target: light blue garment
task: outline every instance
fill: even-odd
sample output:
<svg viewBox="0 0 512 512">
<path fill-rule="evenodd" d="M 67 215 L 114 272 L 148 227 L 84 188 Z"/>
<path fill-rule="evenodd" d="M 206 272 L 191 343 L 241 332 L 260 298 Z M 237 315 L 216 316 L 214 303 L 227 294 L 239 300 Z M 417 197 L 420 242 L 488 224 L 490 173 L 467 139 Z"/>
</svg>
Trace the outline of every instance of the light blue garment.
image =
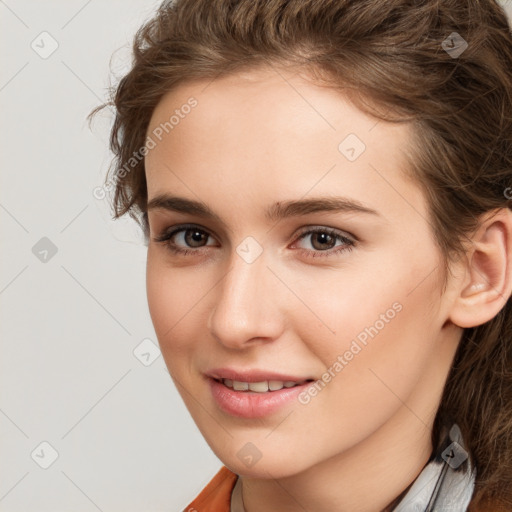
<svg viewBox="0 0 512 512">
<path fill-rule="evenodd" d="M 471 500 L 474 488 L 476 472 L 471 464 L 458 424 L 453 424 L 451 428 L 444 436 L 433 458 L 424 468 L 400 502 L 393 510 L 393 512 L 465 512 Z"/>
</svg>

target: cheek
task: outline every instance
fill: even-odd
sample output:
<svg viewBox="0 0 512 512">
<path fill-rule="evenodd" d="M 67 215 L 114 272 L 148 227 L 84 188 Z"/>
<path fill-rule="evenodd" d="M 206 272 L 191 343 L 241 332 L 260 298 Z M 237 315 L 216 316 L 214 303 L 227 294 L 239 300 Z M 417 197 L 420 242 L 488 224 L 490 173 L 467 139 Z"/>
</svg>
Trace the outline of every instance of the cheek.
<svg viewBox="0 0 512 512">
<path fill-rule="evenodd" d="M 169 272 L 166 272 L 164 267 L 159 261 L 158 257 L 154 255 L 154 253 L 149 247 L 148 252 L 146 274 L 146 290 L 149 310 L 151 317 L 157 336 L 161 343 L 163 334 L 171 328 L 173 324 L 173 311 L 176 311 L 177 293 L 170 286 Z"/>
<path fill-rule="evenodd" d="M 374 432 L 402 408 L 405 401 L 414 394 L 426 372 L 435 350 L 435 331 L 422 305 L 428 298 L 426 294 L 406 297 L 405 289 L 392 291 L 379 302 L 365 303 L 365 308 L 357 305 L 345 310 L 339 318 L 336 340 L 323 336 L 324 347 L 320 347 L 319 338 L 314 350 L 321 360 L 325 369 L 319 389 L 314 396 L 303 396 L 301 404 L 296 409 L 296 419 L 300 419 L 301 428 L 297 430 L 297 444 L 301 435 L 321 429 L 330 443 L 326 445 L 319 435 L 309 441 L 312 452 L 326 458 L 334 452 L 342 451 L 359 442 Z M 388 322 L 379 318 L 380 313 L 384 314 Z M 411 406 L 414 411 L 417 405 L 414 401 Z M 366 310 L 364 314 L 357 313 L 361 309 Z M 351 314 L 358 315 L 357 322 Z M 280 449 L 277 445 L 271 449 Z"/>
<path fill-rule="evenodd" d="M 433 317 L 429 304 L 434 302 L 435 294 L 435 260 L 424 259 L 390 249 L 371 255 L 362 254 L 355 257 L 342 268 L 330 271 L 326 269 L 305 270 L 299 280 L 296 274 L 285 274 L 290 270 L 280 269 L 285 281 L 294 283 L 294 292 L 303 299 L 304 305 L 294 301 L 295 307 L 287 310 L 285 314 L 292 319 L 295 333 L 326 366 L 332 365 L 338 356 L 351 348 L 355 339 L 364 350 L 381 339 L 380 346 L 385 342 L 389 349 L 398 348 L 402 342 L 413 338 L 430 326 Z M 359 350 L 355 345 L 353 352 Z"/>
<path fill-rule="evenodd" d="M 433 272 L 436 266 L 435 256 L 413 260 L 411 255 L 390 254 L 380 253 L 380 265 L 364 265 L 372 271 L 364 272 L 346 272 L 330 278 L 330 288 L 325 287 L 328 282 L 316 281 L 319 286 L 307 290 L 308 307 L 320 316 L 323 322 L 311 321 L 312 315 L 295 315 L 295 327 L 301 326 L 296 333 L 303 343 L 307 344 L 310 352 L 320 360 L 326 371 L 322 377 L 329 381 L 321 395 L 327 395 L 345 406 L 346 410 L 371 411 L 378 417 L 377 411 L 396 406 L 399 402 L 391 390 L 399 396 L 407 396 L 424 373 L 439 345 L 438 337 L 441 323 L 437 306 L 439 301 L 438 272 Z M 390 400 L 381 400 L 384 395 Z M 326 293 L 327 289 L 335 291 Z"/>
<path fill-rule="evenodd" d="M 165 359 L 170 352 L 178 354 L 184 350 L 188 337 L 180 333 L 194 312 L 194 306 L 199 300 L 197 289 L 198 287 L 185 278 L 183 273 L 176 269 L 171 268 L 165 261 L 165 256 L 160 255 L 160 251 L 152 249 L 150 245 L 148 249 L 146 276 L 146 290 L 149 310 L 153 325 Z"/>
</svg>

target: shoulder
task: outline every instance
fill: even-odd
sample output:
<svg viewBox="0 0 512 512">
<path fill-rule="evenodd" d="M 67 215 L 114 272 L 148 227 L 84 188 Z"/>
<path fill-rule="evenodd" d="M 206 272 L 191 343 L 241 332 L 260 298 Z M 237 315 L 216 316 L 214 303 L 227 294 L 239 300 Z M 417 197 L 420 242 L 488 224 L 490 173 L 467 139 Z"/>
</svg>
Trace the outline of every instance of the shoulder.
<svg viewBox="0 0 512 512">
<path fill-rule="evenodd" d="M 212 479 L 200 493 L 182 512 L 230 512 L 231 498 L 231 494 L 236 482 L 238 475 L 231 471 L 226 466 L 222 466 Z"/>
</svg>

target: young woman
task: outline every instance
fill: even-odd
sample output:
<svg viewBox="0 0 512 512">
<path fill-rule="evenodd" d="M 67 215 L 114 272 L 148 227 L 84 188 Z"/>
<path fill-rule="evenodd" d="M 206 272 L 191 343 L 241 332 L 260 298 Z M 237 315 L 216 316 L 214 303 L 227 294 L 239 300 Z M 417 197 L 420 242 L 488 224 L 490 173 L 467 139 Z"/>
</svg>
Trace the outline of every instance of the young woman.
<svg viewBox="0 0 512 512">
<path fill-rule="evenodd" d="M 135 36 L 133 67 L 113 90 L 111 103 L 116 113 L 110 141 L 116 160 L 106 186 L 112 186 L 115 217 L 128 213 L 140 222 L 148 243 L 147 290 L 150 313 L 167 367 L 194 421 L 224 466 L 185 510 L 202 512 L 345 511 L 512 511 L 512 71 L 512 35 L 502 8 L 495 1 L 317 0 L 179 0 L 164 3 Z"/>
</svg>

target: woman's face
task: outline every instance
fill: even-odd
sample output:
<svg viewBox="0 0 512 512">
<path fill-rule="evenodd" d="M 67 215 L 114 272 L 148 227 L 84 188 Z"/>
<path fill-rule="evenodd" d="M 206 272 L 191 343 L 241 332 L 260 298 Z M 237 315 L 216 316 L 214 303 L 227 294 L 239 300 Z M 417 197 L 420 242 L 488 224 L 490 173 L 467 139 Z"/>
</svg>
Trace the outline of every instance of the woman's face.
<svg viewBox="0 0 512 512">
<path fill-rule="evenodd" d="M 263 69 L 216 80 L 184 84 L 165 96 L 154 111 L 147 134 L 152 140 L 146 159 L 150 236 L 147 264 L 147 288 L 149 308 L 166 365 L 190 413 L 212 449 L 224 463 L 240 475 L 289 476 L 333 457 L 346 454 L 391 428 L 407 424 L 418 431 L 430 427 L 460 332 L 447 322 L 449 303 L 441 289 L 441 260 L 427 218 L 427 206 L 421 190 L 404 176 L 404 152 L 409 144 L 410 126 L 378 122 L 362 113 L 339 94 L 281 70 Z"/>
</svg>

